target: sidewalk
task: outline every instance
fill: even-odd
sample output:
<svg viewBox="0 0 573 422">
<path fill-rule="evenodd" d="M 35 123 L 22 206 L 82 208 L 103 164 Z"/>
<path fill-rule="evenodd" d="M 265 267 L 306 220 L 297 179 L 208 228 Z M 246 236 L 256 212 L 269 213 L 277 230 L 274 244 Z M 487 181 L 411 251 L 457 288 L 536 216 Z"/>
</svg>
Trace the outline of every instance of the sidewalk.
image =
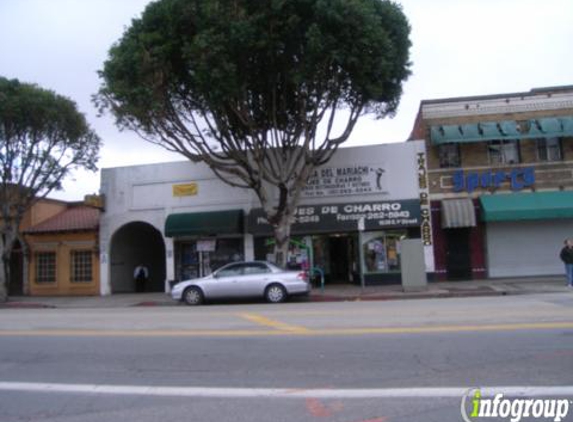
<svg viewBox="0 0 573 422">
<path fill-rule="evenodd" d="M 375 301 L 431 298 L 476 297 L 526 294 L 539 293 L 573 293 L 573 291 L 565 286 L 565 276 L 549 277 L 513 278 L 447 282 L 429 282 L 427 290 L 412 292 L 404 292 L 401 285 L 377 286 L 366 286 L 363 290 L 360 286 L 348 285 L 326 286 L 324 290 L 316 286 L 308 297 L 293 299 L 297 301 L 316 302 L 349 301 Z M 108 296 L 76 297 L 32 297 L 26 296 L 12 297 L 5 303 L 0 303 L 0 309 L 13 308 L 111 308 L 141 306 L 179 306 L 178 302 L 173 301 L 167 293 L 122 293 Z"/>
</svg>

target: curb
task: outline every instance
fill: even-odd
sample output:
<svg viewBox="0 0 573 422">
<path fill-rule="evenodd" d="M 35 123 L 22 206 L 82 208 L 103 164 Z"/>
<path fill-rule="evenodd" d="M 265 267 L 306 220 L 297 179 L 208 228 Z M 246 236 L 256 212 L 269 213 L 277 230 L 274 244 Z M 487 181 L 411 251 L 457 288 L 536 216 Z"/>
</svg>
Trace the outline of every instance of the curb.
<svg viewBox="0 0 573 422">
<path fill-rule="evenodd" d="M 58 307 L 56 306 L 43 303 L 31 302 L 8 302 L 4 303 L 0 303 L 0 309 L 54 309 Z"/>
<path fill-rule="evenodd" d="M 348 302 L 391 301 L 425 299 L 439 299 L 473 297 L 490 297 L 514 295 L 522 295 L 530 293 L 543 293 L 543 291 L 534 291 L 522 290 L 505 286 L 483 286 L 479 288 L 469 289 L 442 289 L 430 291 L 412 292 L 405 292 L 361 294 L 335 295 L 326 293 L 314 292 L 308 296 L 299 298 L 294 298 L 293 302 L 321 303 L 330 302 Z M 63 309 L 71 307 L 78 308 L 82 308 L 82 305 L 76 306 L 61 305 L 39 302 L 16 301 L 12 302 L 9 301 L 4 303 L 0 303 L 0 310 L 5 309 Z M 99 308 L 103 309 L 107 308 L 122 307 L 126 308 L 133 307 L 169 307 L 181 305 L 180 303 L 170 300 L 152 300 L 121 304 L 110 306 L 103 303 L 96 306 L 84 306 L 87 308 Z"/>
<path fill-rule="evenodd" d="M 383 301 L 406 300 L 421 299 L 444 298 L 478 297 L 503 296 L 510 294 L 505 290 L 495 290 L 484 290 L 474 291 L 470 290 L 464 291 L 447 291 L 445 290 L 433 292 L 422 292 L 393 294 L 345 296 L 321 295 L 320 294 L 314 295 L 308 298 L 308 302 L 334 302 L 357 301 Z"/>
<path fill-rule="evenodd" d="M 148 307 L 167 306 L 176 306 L 178 303 L 175 301 L 168 302 L 166 301 L 146 301 L 142 302 L 136 303 L 129 305 L 126 306 L 131 307 Z"/>
</svg>

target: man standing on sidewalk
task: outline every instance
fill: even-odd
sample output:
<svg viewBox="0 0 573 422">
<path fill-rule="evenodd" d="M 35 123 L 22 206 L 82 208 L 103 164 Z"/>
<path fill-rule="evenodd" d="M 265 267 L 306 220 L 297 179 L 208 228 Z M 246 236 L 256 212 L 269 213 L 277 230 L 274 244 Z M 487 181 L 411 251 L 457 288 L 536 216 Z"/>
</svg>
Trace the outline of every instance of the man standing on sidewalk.
<svg viewBox="0 0 573 422">
<path fill-rule="evenodd" d="M 565 245 L 561 251 L 560 255 L 560 259 L 564 262 L 565 266 L 567 279 L 568 287 L 573 289 L 573 239 L 565 239 Z"/>
</svg>

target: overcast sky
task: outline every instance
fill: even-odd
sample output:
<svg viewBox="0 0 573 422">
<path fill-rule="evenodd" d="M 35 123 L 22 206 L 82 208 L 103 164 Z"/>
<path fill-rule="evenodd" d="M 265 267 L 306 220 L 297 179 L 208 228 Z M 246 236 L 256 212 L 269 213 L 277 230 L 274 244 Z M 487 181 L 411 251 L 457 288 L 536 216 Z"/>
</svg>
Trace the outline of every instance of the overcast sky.
<svg viewBox="0 0 573 422">
<path fill-rule="evenodd" d="M 528 91 L 532 88 L 573 84 L 573 0 L 400 0 L 412 27 L 412 75 L 404 86 L 404 93 L 397 116 L 393 119 L 375 120 L 367 116 L 362 118 L 346 145 L 350 146 L 403 141 L 408 137 L 421 100 L 465 96 Z M 119 133 L 110 117 L 98 118 L 90 97 L 98 90 L 99 80 L 96 73 L 102 66 L 111 45 L 119 39 L 131 20 L 141 14 L 149 0 L 0 0 L 0 76 L 31 82 L 73 99 L 105 143 L 100 154 L 99 168 L 104 168 L 167 161 L 182 160 L 179 156 L 147 143 L 130 132 Z M 99 174 L 77 173 L 65 183 L 65 191 L 53 193 L 49 197 L 73 201 L 82 199 L 84 195 L 99 192 Z"/>
</svg>

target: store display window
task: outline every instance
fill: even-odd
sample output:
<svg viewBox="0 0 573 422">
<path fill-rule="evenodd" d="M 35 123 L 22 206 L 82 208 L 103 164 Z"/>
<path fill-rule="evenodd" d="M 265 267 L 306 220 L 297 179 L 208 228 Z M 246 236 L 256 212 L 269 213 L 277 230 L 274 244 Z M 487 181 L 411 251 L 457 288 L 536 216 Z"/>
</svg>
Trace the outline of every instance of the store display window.
<svg viewBox="0 0 573 422">
<path fill-rule="evenodd" d="M 365 274 L 370 274 L 394 272 L 400 272 L 401 268 L 400 257 L 400 240 L 406 238 L 406 231 L 396 230 L 397 231 L 375 232 L 364 233 L 362 241 L 363 257 L 363 266 Z"/>
<path fill-rule="evenodd" d="M 244 260 L 243 238 L 229 239 L 225 239 L 207 238 L 194 240 L 177 242 L 176 247 L 176 272 L 180 280 L 184 280 L 206 276 L 210 274 L 215 270 L 229 263 Z"/>
<path fill-rule="evenodd" d="M 292 270 L 308 270 L 310 263 L 310 252 L 303 238 L 299 237 L 291 237 L 289 245 L 287 260 L 287 269 Z M 255 258 L 259 260 L 265 260 L 274 264 L 274 248 L 275 242 L 273 238 L 255 238 Z"/>
</svg>

